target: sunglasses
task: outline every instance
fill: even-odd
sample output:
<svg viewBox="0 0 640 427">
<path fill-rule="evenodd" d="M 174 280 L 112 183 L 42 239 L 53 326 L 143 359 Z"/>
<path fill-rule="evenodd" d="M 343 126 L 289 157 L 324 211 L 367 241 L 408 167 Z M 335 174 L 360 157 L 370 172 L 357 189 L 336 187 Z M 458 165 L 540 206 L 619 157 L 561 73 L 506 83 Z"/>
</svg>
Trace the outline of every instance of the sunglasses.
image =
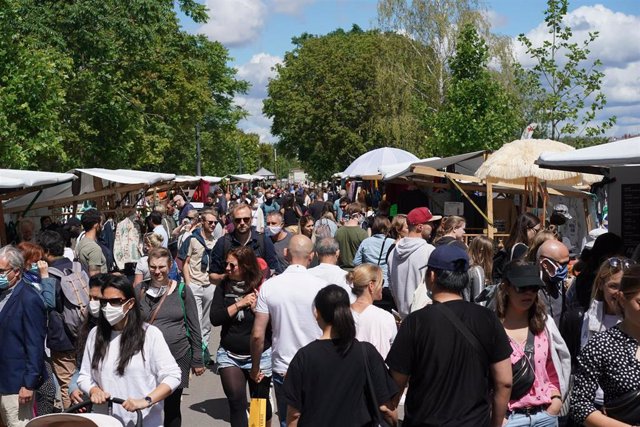
<svg viewBox="0 0 640 427">
<path fill-rule="evenodd" d="M 635 264 L 635 261 L 631 260 L 632 259 L 624 258 L 612 257 L 607 260 L 608 264 L 611 269 L 618 269 L 625 270 L 627 269 L 631 266 Z"/>
<path fill-rule="evenodd" d="M 218 222 L 214 220 L 211 221 L 204 221 L 209 225 L 214 225 Z"/>
<path fill-rule="evenodd" d="M 228 269 L 232 271 L 236 269 L 237 265 L 231 262 L 227 262 L 225 266 L 230 268 Z"/>
<path fill-rule="evenodd" d="M 124 298 L 112 298 L 108 299 L 104 298 L 100 298 L 99 301 L 100 301 L 100 305 L 103 307 L 107 305 L 107 303 L 111 305 L 112 306 L 120 306 L 124 304 L 124 303 L 128 301 L 128 299 Z"/>
<path fill-rule="evenodd" d="M 242 222 L 247 224 L 251 222 L 252 218 L 250 217 L 243 217 L 241 218 L 234 218 L 234 223 L 239 224 Z"/>
<path fill-rule="evenodd" d="M 541 288 L 538 286 L 533 285 L 533 286 L 514 287 L 516 292 L 517 293 L 522 294 L 520 293 L 531 292 L 536 292 Z"/>
</svg>

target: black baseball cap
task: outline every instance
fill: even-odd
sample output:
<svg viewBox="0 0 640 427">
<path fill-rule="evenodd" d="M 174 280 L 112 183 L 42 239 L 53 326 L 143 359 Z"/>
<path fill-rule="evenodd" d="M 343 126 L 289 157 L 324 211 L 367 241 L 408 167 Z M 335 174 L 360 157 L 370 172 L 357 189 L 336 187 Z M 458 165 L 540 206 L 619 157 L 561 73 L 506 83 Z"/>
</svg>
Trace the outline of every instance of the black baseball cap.
<svg viewBox="0 0 640 427">
<path fill-rule="evenodd" d="M 539 267 L 531 263 L 525 263 L 514 261 L 506 264 L 504 271 L 504 276 L 510 284 L 516 288 L 530 287 L 535 286 L 542 288 L 544 284 L 541 279 Z"/>
</svg>

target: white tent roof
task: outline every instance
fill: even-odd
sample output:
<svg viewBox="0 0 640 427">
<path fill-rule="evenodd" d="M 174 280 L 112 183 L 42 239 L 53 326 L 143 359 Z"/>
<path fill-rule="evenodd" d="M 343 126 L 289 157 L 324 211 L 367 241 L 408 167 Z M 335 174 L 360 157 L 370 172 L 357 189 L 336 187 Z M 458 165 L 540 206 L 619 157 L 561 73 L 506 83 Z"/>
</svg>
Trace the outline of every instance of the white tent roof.
<svg viewBox="0 0 640 427">
<path fill-rule="evenodd" d="M 383 174 L 383 180 L 388 181 L 400 177 L 405 177 L 413 175 L 412 169 L 416 166 L 423 166 L 435 169 L 442 169 L 455 164 L 456 173 L 468 175 L 472 175 L 482 163 L 484 160 L 483 155 L 485 151 L 477 151 L 443 158 L 437 157 L 423 159 L 418 161 L 406 162 L 399 164 L 386 167 L 381 167 L 380 170 Z"/>
<path fill-rule="evenodd" d="M 275 177 L 275 174 L 263 167 L 261 168 L 252 175 L 258 176 L 267 177 Z"/>
<path fill-rule="evenodd" d="M 228 175 L 229 178 L 233 181 L 254 181 L 263 180 L 266 178 L 262 176 L 253 175 L 249 174 L 237 174 L 235 175 Z"/>
<path fill-rule="evenodd" d="M 438 157 L 431 157 L 433 158 L 420 159 L 416 162 L 417 161 L 408 161 L 390 165 L 386 165 L 379 167 L 379 171 L 383 178 L 383 180 L 387 181 L 407 174 L 411 171 L 412 165 L 419 163 L 427 162 L 432 160 L 441 159 Z"/>
<path fill-rule="evenodd" d="M 175 179 L 175 175 L 161 173 L 140 171 L 121 169 L 113 170 L 98 168 L 91 169 L 76 169 L 65 175 L 79 176 L 79 185 L 74 192 L 72 183 L 70 182 L 43 190 L 37 197 L 35 206 L 47 206 L 48 203 L 54 203 L 57 201 L 69 199 L 75 196 L 89 195 L 98 190 L 95 186 L 94 178 L 102 180 L 102 188 L 107 188 L 113 185 L 117 186 L 137 184 L 141 187 L 153 185 L 162 182 L 171 181 Z M 8 201 L 4 204 L 4 209 L 19 208 L 23 208 L 29 206 L 37 195 L 32 192 L 21 196 L 17 197 Z"/>
<path fill-rule="evenodd" d="M 0 169 L 0 191 L 4 193 L 11 191 L 46 185 L 53 185 L 65 182 L 70 181 L 76 178 L 72 173 L 63 173 L 45 172 L 24 170 Z"/>
<path fill-rule="evenodd" d="M 222 179 L 221 177 L 209 176 L 197 176 L 181 175 L 177 175 L 173 181 L 177 183 L 181 183 L 196 182 L 202 180 L 207 181 L 211 183 L 219 183 Z"/>
<path fill-rule="evenodd" d="M 385 147 L 370 151 L 362 155 L 352 162 L 344 171 L 342 177 L 357 177 L 378 175 L 381 167 L 402 163 L 419 161 L 419 158 L 408 152 L 400 149 L 389 147 Z"/>
<path fill-rule="evenodd" d="M 603 169 L 607 169 L 613 166 L 627 166 L 640 165 L 640 137 L 636 137 L 627 139 L 598 145 L 563 153 L 551 153 L 545 152 L 541 153 L 536 163 L 543 168 L 565 170 L 601 174 Z"/>
</svg>

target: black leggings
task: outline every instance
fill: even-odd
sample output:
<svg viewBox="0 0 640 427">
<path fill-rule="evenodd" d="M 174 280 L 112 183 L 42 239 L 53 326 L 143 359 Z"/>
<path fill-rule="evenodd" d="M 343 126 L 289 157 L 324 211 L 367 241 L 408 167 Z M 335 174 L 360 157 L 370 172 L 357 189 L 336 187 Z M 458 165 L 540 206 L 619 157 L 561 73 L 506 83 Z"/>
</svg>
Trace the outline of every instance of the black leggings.
<svg viewBox="0 0 640 427">
<path fill-rule="evenodd" d="M 181 427 L 182 418 L 181 413 L 181 399 L 183 391 L 183 388 L 178 388 L 168 397 L 164 401 L 164 427 Z"/>
<path fill-rule="evenodd" d="M 232 427 L 248 427 L 246 386 L 248 381 L 251 397 L 268 399 L 266 408 L 267 414 L 266 419 L 270 420 L 272 416 L 272 411 L 269 396 L 271 377 L 266 377 L 259 383 L 255 383 L 249 376 L 249 371 L 241 369 L 237 367 L 228 367 L 220 369 L 220 375 L 223 389 L 228 400 L 230 412 L 230 423 Z"/>
</svg>

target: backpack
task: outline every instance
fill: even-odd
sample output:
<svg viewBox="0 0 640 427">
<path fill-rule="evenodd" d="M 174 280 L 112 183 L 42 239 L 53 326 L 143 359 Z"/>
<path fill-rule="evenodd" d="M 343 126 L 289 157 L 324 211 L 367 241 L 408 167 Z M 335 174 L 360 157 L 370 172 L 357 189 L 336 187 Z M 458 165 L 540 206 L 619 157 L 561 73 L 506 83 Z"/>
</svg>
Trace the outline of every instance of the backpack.
<svg viewBox="0 0 640 427">
<path fill-rule="evenodd" d="M 328 223 L 329 219 L 323 218 L 325 219 L 320 219 L 316 224 L 314 228 L 314 233 L 318 241 L 319 240 L 323 238 L 333 237 L 333 235 L 331 231 L 331 229 Z"/>
<path fill-rule="evenodd" d="M 60 278 L 60 285 L 64 296 L 63 303 L 62 315 L 65 327 L 71 336 L 75 339 L 87 317 L 87 309 L 89 301 L 89 278 L 79 262 L 73 262 L 72 270 L 66 269 L 63 271 L 53 267 L 49 267 L 49 272 L 55 276 Z"/>
<path fill-rule="evenodd" d="M 209 269 L 210 260 L 213 249 L 208 247 L 203 237 L 198 230 L 196 230 L 184 240 L 178 254 L 178 259 L 184 262 L 187 257 L 191 239 L 194 239 L 200 243 L 204 248 L 204 250 L 201 261 L 201 271 L 206 273 Z"/>
</svg>

